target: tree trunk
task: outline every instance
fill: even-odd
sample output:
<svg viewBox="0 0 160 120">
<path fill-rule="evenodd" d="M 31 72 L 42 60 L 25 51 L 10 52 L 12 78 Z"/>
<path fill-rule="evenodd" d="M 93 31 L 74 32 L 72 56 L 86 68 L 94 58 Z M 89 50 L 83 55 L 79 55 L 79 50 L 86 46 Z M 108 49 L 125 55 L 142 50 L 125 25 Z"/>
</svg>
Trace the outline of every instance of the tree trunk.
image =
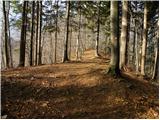
<svg viewBox="0 0 160 120">
<path fill-rule="evenodd" d="M 120 74 L 119 65 L 119 23 L 118 8 L 118 1 L 111 1 L 111 11 L 110 9 L 111 15 L 111 55 L 110 68 L 108 69 L 108 73 L 112 75 L 116 75 L 116 76 Z"/>
<path fill-rule="evenodd" d="M 159 30 L 157 33 L 157 39 L 156 44 L 155 48 L 156 46 L 155 51 L 155 61 L 153 70 L 152 79 L 155 79 L 157 74 L 158 77 L 159 62 Z M 159 19 L 157 23 L 158 27 L 159 29 Z"/>
<path fill-rule="evenodd" d="M 141 65 L 141 74 L 144 75 L 145 75 L 145 63 L 146 53 L 147 39 L 147 11 L 148 13 L 147 6 L 147 2 L 145 2 L 144 11 L 144 21 L 143 25 L 144 23 L 143 30 L 143 37 L 142 48 L 142 52 Z"/>
<path fill-rule="evenodd" d="M 70 59 L 71 61 L 72 53 L 72 27 L 70 30 L 70 47 L 68 48 L 70 48 L 69 52 L 70 50 L 70 54 L 69 57 L 70 55 Z"/>
<path fill-rule="evenodd" d="M 7 14 L 8 18 L 8 26 L 9 40 L 9 49 L 10 53 L 9 51 L 10 57 L 11 61 L 10 59 L 11 63 L 11 67 L 13 67 L 13 61 L 12 50 L 11 39 L 10 34 L 10 30 L 9 17 L 10 5 L 10 1 L 8 1 L 8 10 Z"/>
<path fill-rule="evenodd" d="M 25 53 L 26 39 L 26 29 L 27 25 L 26 27 L 27 23 L 26 24 L 27 19 L 26 17 L 27 17 L 26 7 L 27 9 L 27 1 L 24 1 L 23 7 L 22 22 L 21 34 L 20 49 L 20 57 L 19 66 L 23 66 L 24 68 L 25 64 Z"/>
<path fill-rule="evenodd" d="M 136 33 L 136 28 L 134 27 L 134 32 L 133 41 L 133 45 L 132 56 L 133 54 L 132 59 L 132 63 L 135 63 L 135 45 Z M 134 26 L 135 26 L 136 26 L 136 22 L 135 18 L 133 18 L 133 22 Z"/>
<path fill-rule="evenodd" d="M 5 35 L 5 30 L 4 17 L 2 20 L 2 25 L 0 35 L 1 33 L 1 57 L 2 55 L 1 67 L 2 69 L 6 67 L 6 63 L 5 56 L 6 58 L 5 53 L 5 37 L 4 39 Z"/>
<path fill-rule="evenodd" d="M 99 55 L 99 39 L 100 25 L 100 6 L 101 2 L 99 0 L 97 3 L 97 32 L 96 45 L 96 52 L 95 56 L 98 57 Z"/>
<path fill-rule="evenodd" d="M 125 61 L 125 65 L 128 65 L 129 63 L 128 59 L 129 61 L 129 49 L 130 45 L 129 47 L 130 36 L 130 32 L 131 28 L 130 24 L 131 16 L 128 11 L 127 14 L 127 33 L 126 40 L 127 38 L 126 43 L 126 48 Z M 131 3 L 129 0 L 128 3 L 128 10 L 131 5 Z"/>
<path fill-rule="evenodd" d="M 34 28 L 35 22 L 34 24 L 35 16 L 35 1 L 32 1 L 32 22 L 31 35 L 30 49 L 30 66 L 34 65 L 33 64 L 34 54 L 34 50 L 33 41 L 34 33 L 35 31 L 34 30 L 35 26 Z"/>
<path fill-rule="evenodd" d="M 69 61 L 68 54 L 68 44 L 69 30 L 69 20 L 70 12 L 69 14 L 70 10 L 70 1 L 67 1 L 67 5 L 66 18 L 66 29 L 65 33 L 66 31 L 65 36 L 65 40 L 64 51 L 64 55 L 63 62 L 68 61 Z"/>
<path fill-rule="evenodd" d="M 39 1 L 37 1 L 37 18 L 36 23 L 37 21 L 36 26 L 36 46 L 35 59 L 35 65 L 37 65 L 38 59 L 38 39 L 39 33 L 38 35 L 39 31 Z"/>
<path fill-rule="evenodd" d="M 40 26 L 39 30 L 40 28 L 39 35 L 39 54 L 38 65 L 41 65 L 42 63 L 42 50 L 41 41 L 42 27 L 42 1 L 40 1 Z"/>
<path fill-rule="evenodd" d="M 7 2 L 3 1 L 3 7 L 4 21 L 5 29 L 4 27 L 5 35 L 5 45 L 6 59 L 6 65 L 8 68 L 13 67 L 11 53 L 11 45 L 9 33 L 9 17 L 8 19 L 9 13 L 9 7 L 7 11 L 6 9 L 6 7 L 5 3 Z"/>
<path fill-rule="evenodd" d="M 80 60 L 80 53 L 79 55 L 80 49 L 80 43 L 81 29 L 81 2 L 79 0 L 79 6 L 78 7 L 79 11 L 78 9 L 79 13 L 79 17 L 78 30 L 78 34 L 77 43 L 77 47 L 76 54 L 77 60 Z"/>
<path fill-rule="evenodd" d="M 57 55 L 56 57 L 57 53 L 57 41 L 58 27 L 58 2 L 60 1 L 57 0 L 56 7 L 56 25 L 55 38 L 55 48 L 54 53 L 55 51 L 54 56 L 55 54 L 54 59 L 55 64 L 57 61 Z"/>
<path fill-rule="evenodd" d="M 50 38 L 51 36 L 50 43 L 50 59 L 52 65 L 54 63 L 53 58 L 53 41 L 52 32 L 50 32 Z"/>
<path fill-rule="evenodd" d="M 128 22 L 127 18 L 128 6 L 128 1 L 123 1 L 123 3 L 122 8 L 123 6 L 122 11 L 122 28 L 121 32 L 120 47 L 120 69 L 124 69 L 123 68 L 126 64 L 124 63 L 126 63 L 125 59 L 126 60 L 125 56 L 126 54 L 126 48 L 127 34 L 127 20 Z"/>
<path fill-rule="evenodd" d="M 155 49 L 155 60 L 153 72 L 152 79 L 156 79 L 155 78 L 157 72 L 156 71 L 156 69 L 158 65 L 158 54 L 159 56 L 158 51 L 158 43 L 157 46 Z"/>
<path fill-rule="evenodd" d="M 139 61 L 138 54 L 138 33 L 137 24 L 135 22 L 135 48 L 134 48 L 136 53 L 135 57 L 135 61 L 136 65 L 135 63 L 136 67 L 136 71 L 138 74 L 139 70 L 138 72 L 139 64 L 138 59 Z"/>
</svg>

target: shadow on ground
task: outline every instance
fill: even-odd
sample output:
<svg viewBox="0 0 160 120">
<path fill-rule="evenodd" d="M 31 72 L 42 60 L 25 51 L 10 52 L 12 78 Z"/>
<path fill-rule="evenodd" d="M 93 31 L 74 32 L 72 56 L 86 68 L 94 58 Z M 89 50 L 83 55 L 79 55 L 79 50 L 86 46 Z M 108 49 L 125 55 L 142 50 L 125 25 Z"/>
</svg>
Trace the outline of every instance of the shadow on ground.
<svg viewBox="0 0 160 120">
<path fill-rule="evenodd" d="M 22 78 L 22 80 L 4 80 L 2 77 L 2 115 L 6 115 L 10 118 L 108 118 L 112 119 L 119 118 L 148 118 L 148 111 L 155 112 L 158 108 L 156 109 L 157 105 L 153 102 L 158 100 L 158 88 L 150 85 L 146 87 L 143 83 L 139 82 L 138 83 L 133 81 L 128 82 L 129 79 L 125 80 L 126 79 L 113 79 L 108 76 L 104 75 L 100 79 L 99 85 L 91 86 L 84 86 L 74 85 L 74 84 L 55 87 L 56 86 L 41 86 L 32 82 L 24 82 Z M 43 77 L 40 79 L 49 79 L 47 78 Z M 150 116 L 152 118 L 156 116 Z"/>
</svg>

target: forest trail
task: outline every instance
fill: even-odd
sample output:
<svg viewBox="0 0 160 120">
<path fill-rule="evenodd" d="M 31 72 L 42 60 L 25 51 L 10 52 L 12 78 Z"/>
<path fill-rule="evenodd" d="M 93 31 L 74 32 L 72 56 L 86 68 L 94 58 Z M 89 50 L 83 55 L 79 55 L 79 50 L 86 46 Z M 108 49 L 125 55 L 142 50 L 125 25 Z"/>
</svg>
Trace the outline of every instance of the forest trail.
<svg viewBox="0 0 160 120">
<path fill-rule="evenodd" d="M 95 50 L 89 50 L 83 53 L 82 62 L 77 62 L 75 61 L 67 63 L 62 63 L 50 65 L 45 65 L 33 67 L 29 67 L 12 69 L 2 71 L 2 78 L 1 82 L 2 86 L 2 115 L 7 115 L 7 118 L 108 118 L 112 119 L 117 118 L 158 118 L 159 117 L 158 112 L 159 108 L 158 105 L 158 86 L 153 85 L 148 82 L 144 82 L 122 78 L 113 78 L 109 76 L 105 73 L 106 68 L 109 63 L 109 60 L 94 57 Z"/>
</svg>

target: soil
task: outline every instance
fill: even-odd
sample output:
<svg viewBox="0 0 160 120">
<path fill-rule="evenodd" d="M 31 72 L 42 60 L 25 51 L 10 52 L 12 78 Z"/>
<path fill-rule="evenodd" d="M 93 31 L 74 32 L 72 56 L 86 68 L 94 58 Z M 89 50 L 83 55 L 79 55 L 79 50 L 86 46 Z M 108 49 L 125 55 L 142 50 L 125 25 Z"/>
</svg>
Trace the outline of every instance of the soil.
<svg viewBox="0 0 160 120">
<path fill-rule="evenodd" d="M 6 118 L 48 118 L 79 118 L 83 119 L 88 118 L 95 118 L 114 119 L 119 118 L 124 119 L 139 119 L 137 118 L 158 119 L 159 117 L 159 101 L 158 96 L 159 86 L 151 83 L 150 81 L 138 78 L 131 73 L 123 73 L 123 77 L 119 78 L 114 78 L 106 74 L 106 69 L 109 64 L 109 59 L 95 58 L 94 55 L 95 51 L 89 50 L 84 53 L 82 60 L 78 62 L 74 61 L 49 65 L 45 65 L 12 69 L 5 70 L 1 71 L 1 91 L 2 117 L 6 115 Z"/>
</svg>

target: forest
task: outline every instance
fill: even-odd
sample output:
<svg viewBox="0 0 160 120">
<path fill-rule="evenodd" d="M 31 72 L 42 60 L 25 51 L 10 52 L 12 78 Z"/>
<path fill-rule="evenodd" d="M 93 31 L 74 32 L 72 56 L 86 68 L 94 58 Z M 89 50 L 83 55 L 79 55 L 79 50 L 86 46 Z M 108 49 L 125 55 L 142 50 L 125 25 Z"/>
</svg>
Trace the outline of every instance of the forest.
<svg viewBox="0 0 160 120">
<path fill-rule="evenodd" d="M 9 1 L 2 0 L 0 3 L 0 28 L 1 50 L 1 119 L 7 119 L 74 119 L 148 119 L 159 119 L 159 1 L 129 1 L 125 0 L 117 1 L 109 1 L 93 0 L 87 1 L 75 0 L 33 0 L 29 1 L 23 0 L 7 0 Z"/>
</svg>

